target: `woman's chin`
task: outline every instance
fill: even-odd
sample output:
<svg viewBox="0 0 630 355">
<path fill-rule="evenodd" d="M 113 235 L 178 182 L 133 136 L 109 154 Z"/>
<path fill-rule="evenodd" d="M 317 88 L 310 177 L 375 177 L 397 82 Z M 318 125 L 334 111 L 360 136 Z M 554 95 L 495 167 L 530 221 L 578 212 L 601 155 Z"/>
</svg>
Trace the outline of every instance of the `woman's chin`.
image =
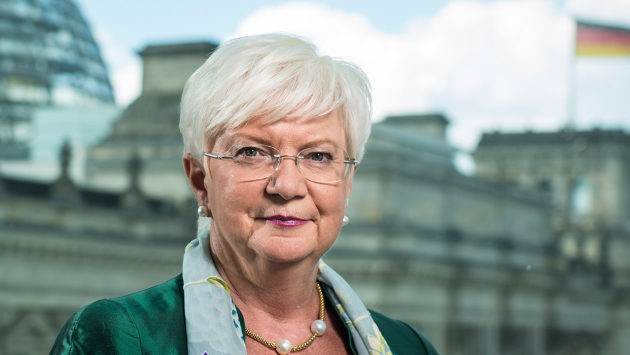
<svg viewBox="0 0 630 355">
<path fill-rule="evenodd" d="M 277 263 L 297 263 L 312 258 L 317 249 L 316 238 L 312 239 L 303 237 L 270 236 L 262 238 L 262 240 L 250 240 L 250 248 L 260 257 L 266 260 Z"/>
</svg>

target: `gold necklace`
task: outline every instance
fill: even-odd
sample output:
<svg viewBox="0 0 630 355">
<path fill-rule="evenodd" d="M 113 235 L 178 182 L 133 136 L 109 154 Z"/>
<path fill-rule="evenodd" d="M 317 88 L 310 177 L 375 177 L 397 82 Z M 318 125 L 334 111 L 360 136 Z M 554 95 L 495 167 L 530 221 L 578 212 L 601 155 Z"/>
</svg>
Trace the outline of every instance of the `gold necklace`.
<svg viewBox="0 0 630 355">
<path fill-rule="evenodd" d="M 316 283 L 319 295 L 320 302 L 319 303 L 319 318 L 311 324 L 311 329 L 312 335 L 308 340 L 301 344 L 292 347 L 288 339 L 282 339 L 276 343 L 269 341 L 245 327 L 246 334 L 250 337 L 268 347 L 276 350 L 280 354 L 287 354 L 293 351 L 297 351 L 302 350 L 309 346 L 315 339 L 315 338 L 324 334 L 327 327 L 324 321 L 324 297 L 319 283 Z"/>
</svg>

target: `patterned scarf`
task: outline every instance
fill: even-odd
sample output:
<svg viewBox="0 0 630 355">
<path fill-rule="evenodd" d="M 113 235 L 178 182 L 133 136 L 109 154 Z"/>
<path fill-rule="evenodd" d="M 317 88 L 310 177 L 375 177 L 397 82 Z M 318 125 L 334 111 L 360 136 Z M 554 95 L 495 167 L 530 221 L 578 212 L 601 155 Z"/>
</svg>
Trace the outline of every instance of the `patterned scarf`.
<svg viewBox="0 0 630 355">
<path fill-rule="evenodd" d="M 208 229 L 200 229 L 197 238 L 186 247 L 183 263 L 184 294 L 188 355 L 237 355 L 246 354 L 245 342 L 236 307 L 230 295 L 229 287 L 221 278 L 214 265 L 210 252 Z M 330 294 L 332 302 L 340 313 L 343 322 L 347 325 L 353 341 L 355 349 L 359 355 L 392 355 L 389 347 L 366 308 L 346 281 L 320 259 L 318 281 L 327 285 L 332 290 Z"/>
</svg>

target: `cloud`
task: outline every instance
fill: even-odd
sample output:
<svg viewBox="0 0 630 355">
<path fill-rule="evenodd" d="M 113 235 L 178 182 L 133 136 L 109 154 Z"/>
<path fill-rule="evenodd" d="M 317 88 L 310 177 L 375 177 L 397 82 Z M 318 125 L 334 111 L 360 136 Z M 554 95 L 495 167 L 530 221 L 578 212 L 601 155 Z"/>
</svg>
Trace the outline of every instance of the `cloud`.
<svg viewBox="0 0 630 355">
<path fill-rule="evenodd" d="M 621 25 L 630 26 L 630 2 L 627 0 L 567 0 L 567 6 L 576 17 L 586 19 L 592 19 L 600 21 L 604 21 L 615 24 Z"/>
<path fill-rule="evenodd" d="M 141 64 L 139 58 L 125 46 L 121 45 L 107 29 L 100 27 L 96 27 L 93 31 L 96 42 L 98 43 L 104 60 L 107 64 L 110 75 L 111 83 L 114 89 L 114 93 L 117 105 L 122 107 L 126 106 L 134 100 L 140 94 L 141 88 Z"/>
<path fill-rule="evenodd" d="M 118 106 L 124 107 L 128 105 L 138 97 L 141 91 L 141 83 L 142 71 L 140 61 L 131 61 L 113 72 L 112 76 L 112 84 L 116 90 L 115 95 Z"/>
<path fill-rule="evenodd" d="M 453 144 L 466 150 L 473 149 L 481 132 L 496 129 L 510 130 L 535 129 L 546 130 L 559 128 L 566 124 L 572 57 L 573 20 L 552 2 L 540 0 L 506 0 L 489 3 L 474 1 L 452 1 L 432 18 L 418 18 L 408 24 L 404 33 L 394 34 L 381 32 L 363 16 L 308 2 L 295 2 L 273 7 L 262 8 L 242 21 L 232 37 L 270 32 L 290 32 L 310 38 L 326 54 L 354 61 L 364 69 L 370 78 L 374 91 L 375 119 L 380 119 L 388 114 L 433 111 L 445 112 L 453 121 L 449 136 Z M 573 0 L 574 6 L 588 9 L 601 1 L 591 0 Z M 600 81 L 614 80 L 611 71 L 604 70 L 599 77 Z M 582 86 L 584 80 L 580 72 L 578 80 Z M 618 0 L 620 7 L 624 7 L 625 0 Z"/>
</svg>

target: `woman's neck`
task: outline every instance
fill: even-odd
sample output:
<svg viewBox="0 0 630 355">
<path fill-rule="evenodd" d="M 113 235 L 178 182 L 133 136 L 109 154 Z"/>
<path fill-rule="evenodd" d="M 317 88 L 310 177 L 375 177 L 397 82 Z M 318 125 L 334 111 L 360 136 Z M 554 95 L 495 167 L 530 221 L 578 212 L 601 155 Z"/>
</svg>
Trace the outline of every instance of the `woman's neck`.
<svg viewBox="0 0 630 355">
<path fill-rule="evenodd" d="M 299 321 L 306 319 L 315 320 L 318 312 L 319 297 L 315 284 L 317 274 L 318 260 L 307 260 L 291 263 L 276 263 L 253 255 L 248 259 L 239 256 L 234 251 L 224 247 L 216 239 L 211 236 L 210 241 L 212 258 L 220 275 L 226 282 L 230 288 L 233 300 L 249 321 L 259 319 L 270 318 L 276 321 Z"/>
<path fill-rule="evenodd" d="M 210 240 L 212 258 L 220 275 L 230 287 L 232 299 L 243 315 L 246 326 L 249 330 L 272 342 L 287 339 L 294 345 L 301 344 L 312 336 L 311 325 L 319 316 L 320 306 L 319 293 L 315 285 L 319 258 L 293 263 L 276 263 L 262 260 L 253 256 L 249 259 L 241 258 L 230 248 L 223 248 L 220 242 L 211 235 Z M 337 353 L 352 354 L 347 342 L 348 336 L 342 323 L 334 315 L 334 310 L 327 306 L 325 321 L 329 327 L 325 337 L 320 338 L 311 346 L 304 350 L 305 354 Z M 249 338 L 246 343 L 247 354 L 275 354 L 275 350 Z"/>
</svg>

